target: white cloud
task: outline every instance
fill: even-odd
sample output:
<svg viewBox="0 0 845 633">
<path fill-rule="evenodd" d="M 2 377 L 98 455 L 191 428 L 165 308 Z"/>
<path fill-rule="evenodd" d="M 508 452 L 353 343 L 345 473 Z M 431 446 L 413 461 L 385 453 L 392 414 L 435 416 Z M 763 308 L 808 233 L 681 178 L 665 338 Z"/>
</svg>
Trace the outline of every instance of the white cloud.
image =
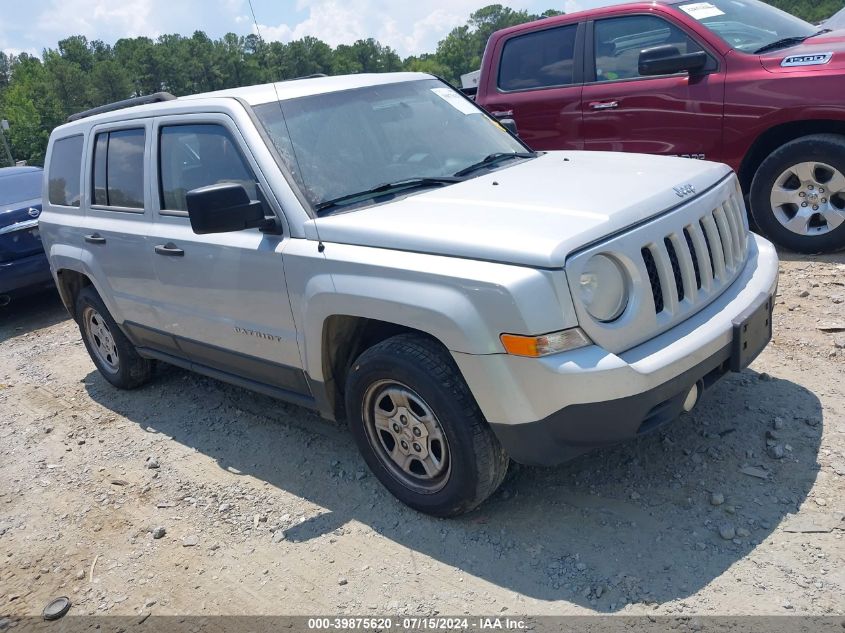
<svg viewBox="0 0 845 633">
<path fill-rule="evenodd" d="M 398 3 L 392 0 L 299 0 L 297 8 L 308 12 L 308 17 L 297 23 L 285 22 L 275 25 L 258 25 L 262 35 L 267 40 L 291 41 L 309 35 L 317 37 L 331 45 L 350 44 L 359 39 L 374 38 L 383 44 L 391 46 L 403 56 L 432 51 L 436 45 L 452 28 L 465 23 L 470 13 L 491 2 L 482 0 L 454 0 L 447 3 L 442 0 L 419 0 L 413 3 Z M 532 3 L 526 0 L 506 3 L 511 7 L 519 9 Z"/>
<path fill-rule="evenodd" d="M 36 56 L 40 57 L 40 52 L 33 48 L 25 48 L 5 47 L 0 50 L 8 56 L 19 56 L 22 52 L 32 56 Z"/>
<path fill-rule="evenodd" d="M 122 36 L 147 35 L 155 35 L 159 33 L 153 11 L 155 0 L 123 0 L 119 3 L 108 0 L 52 0 L 47 8 L 40 13 L 36 25 L 37 30 L 63 37 L 72 34 L 80 34 L 90 38 L 98 38 L 103 31 L 118 33 Z"/>
</svg>

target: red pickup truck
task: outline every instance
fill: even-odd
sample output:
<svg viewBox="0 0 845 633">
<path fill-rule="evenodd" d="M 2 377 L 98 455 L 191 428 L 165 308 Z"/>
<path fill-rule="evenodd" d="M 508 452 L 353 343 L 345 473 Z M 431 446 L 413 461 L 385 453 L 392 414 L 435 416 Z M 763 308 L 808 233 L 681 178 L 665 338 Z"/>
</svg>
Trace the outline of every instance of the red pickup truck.
<svg viewBox="0 0 845 633">
<path fill-rule="evenodd" d="M 796 251 L 814 253 L 845 248 L 845 30 L 814 26 L 757 0 L 677 0 L 619 5 L 550 18 L 498 31 L 491 36 L 484 54 L 475 100 L 497 117 L 515 119 L 521 138 L 535 150 L 570 149 L 626 151 L 676 155 L 725 162 L 737 171 L 753 217 L 760 230 L 777 243 Z M 608 187 L 613 187 L 613 174 L 608 174 Z"/>
</svg>

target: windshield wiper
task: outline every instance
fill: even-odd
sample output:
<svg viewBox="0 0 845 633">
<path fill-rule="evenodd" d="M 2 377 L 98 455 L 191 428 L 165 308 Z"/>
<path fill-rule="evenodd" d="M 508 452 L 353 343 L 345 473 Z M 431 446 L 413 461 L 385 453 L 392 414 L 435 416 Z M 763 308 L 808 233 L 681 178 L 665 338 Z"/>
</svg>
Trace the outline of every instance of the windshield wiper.
<svg viewBox="0 0 845 633">
<path fill-rule="evenodd" d="M 319 203 L 314 209 L 319 212 L 335 207 L 353 203 L 361 200 L 396 191 L 416 188 L 420 187 L 443 186 L 460 182 L 462 178 L 451 176 L 433 176 L 427 177 L 408 178 L 392 182 L 380 184 L 369 189 L 345 195 Z"/>
<path fill-rule="evenodd" d="M 458 171 L 453 174 L 456 177 L 461 177 L 467 175 L 472 172 L 482 168 L 487 167 L 506 160 L 518 158 L 533 158 L 537 156 L 537 152 L 498 152 L 490 154 L 480 161 Z"/>
<path fill-rule="evenodd" d="M 808 39 L 832 31 L 826 28 L 807 36 L 793 36 L 780 39 L 765 45 L 754 51 L 754 54 L 761 54 L 765 52 L 798 44 Z"/>
</svg>

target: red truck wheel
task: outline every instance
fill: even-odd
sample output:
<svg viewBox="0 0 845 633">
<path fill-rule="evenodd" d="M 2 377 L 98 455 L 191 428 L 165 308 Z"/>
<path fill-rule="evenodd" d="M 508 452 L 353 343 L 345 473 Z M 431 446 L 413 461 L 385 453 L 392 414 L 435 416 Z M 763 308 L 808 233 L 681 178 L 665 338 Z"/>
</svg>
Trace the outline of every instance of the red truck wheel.
<svg viewBox="0 0 845 633">
<path fill-rule="evenodd" d="M 750 195 L 751 213 L 762 232 L 776 243 L 791 250 L 803 253 L 830 252 L 845 248 L 845 137 L 832 134 L 821 134 L 802 137 L 784 144 L 769 155 L 759 167 L 752 183 Z"/>
</svg>

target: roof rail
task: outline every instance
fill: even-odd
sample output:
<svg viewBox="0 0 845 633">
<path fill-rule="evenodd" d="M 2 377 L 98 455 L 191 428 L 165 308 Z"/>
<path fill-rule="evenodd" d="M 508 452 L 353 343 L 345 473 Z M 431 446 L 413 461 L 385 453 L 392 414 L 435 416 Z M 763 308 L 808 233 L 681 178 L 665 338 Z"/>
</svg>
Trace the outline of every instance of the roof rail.
<svg viewBox="0 0 845 633">
<path fill-rule="evenodd" d="M 168 92 L 157 92 L 153 94 L 128 99 L 104 105 L 80 112 L 71 115 L 67 118 L 67 122 L 71 122 L 99 114 L 131 107 L 172 100 L 177 98 Z"/>
</svg>

